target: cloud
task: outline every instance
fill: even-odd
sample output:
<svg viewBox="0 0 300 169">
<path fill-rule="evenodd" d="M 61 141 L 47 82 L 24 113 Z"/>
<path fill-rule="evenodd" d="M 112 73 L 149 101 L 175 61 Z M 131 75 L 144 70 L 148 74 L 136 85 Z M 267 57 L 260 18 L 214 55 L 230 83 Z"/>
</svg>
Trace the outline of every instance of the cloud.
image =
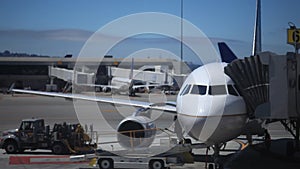
<svg viewBox="0 0 300 169">
<path fill-rule="evenodd" d="M 28 30 L 16 29 L 14 30 L 0 30 L 0 37 L 4 38 L 17 39 L 27 39 L 25 38 L 36 40 L 50 40 L 71 41 L 77 41 L 84 42 L 96 32 L 86 30 L 76 29 L 66 29 L 44 30 Z M 166 43 L 170 42 L 170 37 L 163 36 L 159 35 L 142 35 L 140 36 L 136 36 L 128 38 L 126 39 L 132 39 L 130 40 L 148 43 Z M 231 42 L 241 43 L 243 41 L 231 39 L 227 39 L 214 37 L 209 37 L 210 40 L 214 43 L 222 41 Z M 120 38 L 113 35 L 105 35 L 97 33 L 97 35 L 101 38 L 107 38 L 111 39 Z M 193 41 L 193 39 L 197 39 L 199 37 L 188 37 L 184 36 L 184 39 Z"/>
<path fill-rule="evenodd" d="M 58 29 L 56 30 L 43 30 L 39 31 L 33 30 L 0 30 L 0 37 L 4 38 L 15 39 L 24 39 L 43 40 L 52 40 L 71 41 L 86 41 L 93 33 L 93 32 L 85 30 L 75 29 Z"/>
<path fill-rule="evenodd" d="M 248 43 L 242 40 L 232 39 L 225 38 L 213 37 L 209 37 L 210 40 L 214 43 L 222 42 L 237 43 Z"/>
<path fill-rule="evenodd" d="M 19 30 L 0 30 L 0 50 L 23 51 L 29 53 L 43 54 L 52 56 L 63 55 L 66 53 L 72 53 L 77 55 L 85 43 L 92 35 L 96 35 L 95 42 L 97 50 L 104 45 L 98 42 L 114 41 L 121 38 L 116 35 L 108 35 L 97 32 L 96 34 L 92 31 L 77 29 L 67 29 L 45 30 Z M 180 54 L 180 42 L 177 40 L 163 35 L 143 34 L 130 37 L 116 44 L 110 49 L 109 54 L 119 57 L 125 57 L 136 51 L 148 48 L 156 48 L 166 50 L 174 53 L 178 55 Z M 240 56 L 247 56 L 251 49 L 250 43 L 239 40 L 214 37 L 208 37 L 217 50 L 217 42 L 226 42 Z M 202 42 L 199 37 L 185 36 L 184 39 L 201 46 Z M 184 54 L 192 57 L 193 53 L 184 45 Z"/>
</svg>

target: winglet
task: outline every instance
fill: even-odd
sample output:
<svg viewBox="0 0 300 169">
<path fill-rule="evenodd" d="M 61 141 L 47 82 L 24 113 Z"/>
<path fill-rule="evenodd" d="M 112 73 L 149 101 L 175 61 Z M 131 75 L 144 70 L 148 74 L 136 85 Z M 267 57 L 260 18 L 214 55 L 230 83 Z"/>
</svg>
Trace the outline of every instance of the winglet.
<svg viewBox="0 0 300 169">
<path fill-rule="evenodd" d="M 234 60 L 238 58 L 236 56 L 232 51 L 227 45 L 225 42 L 219 42 L 218 45 L 220 53 L 222 60 L 222 62 L 230 63 Z"/>
</svg>

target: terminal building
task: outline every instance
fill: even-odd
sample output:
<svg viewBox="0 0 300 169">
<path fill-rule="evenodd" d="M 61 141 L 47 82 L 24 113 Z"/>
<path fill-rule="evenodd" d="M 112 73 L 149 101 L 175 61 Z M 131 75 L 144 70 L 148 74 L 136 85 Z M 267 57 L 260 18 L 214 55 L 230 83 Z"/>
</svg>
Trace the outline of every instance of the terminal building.
<svg viewBox="0 0 300 169">
<path fill-rule="evenodd" d="M 49 57 L 0 57 L 0 88 L 4 93 L 14 82 L 17 88 L 29 88 L 35 90 L 46 90 L 46 85 L 52 82 L 57 85 L 57 90 L 60 91 L 66 85 L 66 81 L 56 78 L 50 77 L 49 72 L 49 67 L 55 67 L 73 70 L 76 65 L 83 65 L 89 70 L 96 70 L 97 74 L 96 75 L 95 84 L 109 84 L 108 67 L 119 67 L 126 68 L 130 69 L 131 65 L 131 59 L 115 58 L 111 57 L 104 57 L 99 65 L 99 58 L 80 58 L 79 62 L 77 58 L 65 57 L 59 57 L 55 58 Z M 174 73 L 178 74 L 185 73 L 189 73 L 189 68 L 185 64 L 181 64 L 178 60 L 171 59 L 157 58 L 139 58 L 134 60 L 134 69 L 138 69 L 143 66 L 148 65 L 162 65 L 166 66 Z M 179 66 L 184 65 L 186 66 Z"/>
</svg>

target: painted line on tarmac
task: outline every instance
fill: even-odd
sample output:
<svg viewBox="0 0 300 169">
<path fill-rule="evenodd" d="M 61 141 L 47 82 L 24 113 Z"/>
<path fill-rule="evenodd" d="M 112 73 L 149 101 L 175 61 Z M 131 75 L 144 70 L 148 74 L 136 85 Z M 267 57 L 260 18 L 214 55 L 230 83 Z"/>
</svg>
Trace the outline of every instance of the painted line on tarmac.
<svg viewBox="0 0 300 169">
<path fill-rule="evenodd" d="M 238 143 L 239 145 L 240 143 L 240 150 L 244 150 L 249 144 L 248 143 L 244 143 L 243 141 L 235 139 L 234 141 Z"/>
<path fill-rule="evenodd" d="M 38 97 L 36 95 L 28 94 L 13 94 L 12 97 Z"/>
<path fill-rule="evenodd" d="M 10 156 L 9 159 L 9 164 L 12 165 L 23 165 L 40 164 L 66 164 L 83 163 L 89 163 L 89 161 L 75 161 L 70 159 L 70 156 L 66 156 L 58 155 L 56 156 L 52 155 L 50 156 Z"/>
</svg>

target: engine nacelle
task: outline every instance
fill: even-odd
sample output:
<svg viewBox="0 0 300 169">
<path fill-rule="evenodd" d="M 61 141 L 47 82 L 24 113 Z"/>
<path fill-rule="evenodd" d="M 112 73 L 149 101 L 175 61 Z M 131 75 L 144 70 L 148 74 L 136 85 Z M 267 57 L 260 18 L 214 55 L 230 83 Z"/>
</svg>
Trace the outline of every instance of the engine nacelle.
<svg viewBox="0 0 300 169">
<path fill-rule="evenodd" d="M 118 134 L 117 136 L 119 144 L 123 147 L 128 149 L 129 148 L 142 148 L 149 147 L 152 143 L 154 140 L 156 133 L 156 126 L 153 121 L 149 118 L 144 116 L 130 116 L 121 121 L 117 128 Z"/>
</svg>

